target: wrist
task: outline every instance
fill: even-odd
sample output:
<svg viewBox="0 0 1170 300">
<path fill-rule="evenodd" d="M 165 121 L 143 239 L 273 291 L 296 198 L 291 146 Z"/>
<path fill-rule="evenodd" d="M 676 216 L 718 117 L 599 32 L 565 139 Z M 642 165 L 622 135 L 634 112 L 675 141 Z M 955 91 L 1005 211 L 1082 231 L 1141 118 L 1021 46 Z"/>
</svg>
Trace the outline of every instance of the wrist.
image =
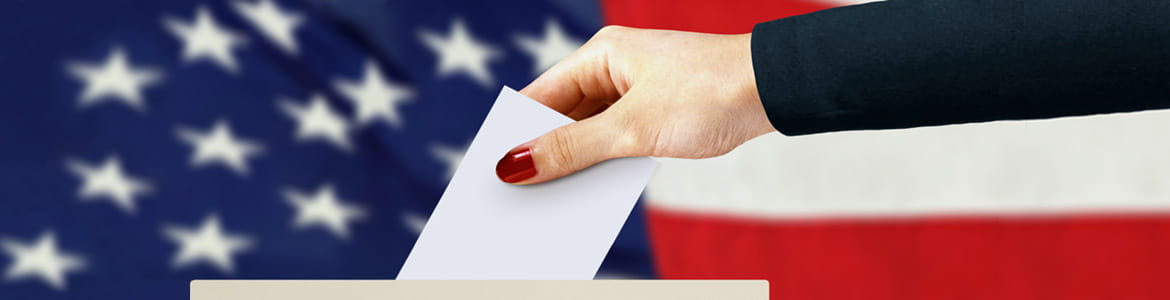
<svg viewBox="0 0 1170 300">
<path fill-rule="evenodd" d="M 735 64 L 741 68 L 740 76 L 736 81 L 738 88 L 737 96 L 750 123 L 749 127 L 752 131 L 752 137 L 776 131 L 768 118 L 759 93 L 752 60 L 752 52 L 751 33 L 733 35 L 734 44 L 733 48 L 735 60 Z"/>
</svg>

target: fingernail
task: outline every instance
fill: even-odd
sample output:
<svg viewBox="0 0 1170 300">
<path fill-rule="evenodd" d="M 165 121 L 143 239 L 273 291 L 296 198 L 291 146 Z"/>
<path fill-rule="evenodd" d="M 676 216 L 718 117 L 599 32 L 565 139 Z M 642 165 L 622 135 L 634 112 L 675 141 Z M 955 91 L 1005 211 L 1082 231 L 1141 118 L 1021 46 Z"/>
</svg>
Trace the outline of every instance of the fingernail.
<svg viewBox="0 0 1170 300">
<path fill-rule="evenodd" d="M 497 164 L 496 169 L 497 175 L 502 181 L 510 183 L 516 183 L 535 176 L 537 173 L 531 154 L 531 147 L 518 147 L 508 152 Z"/>
</svg>

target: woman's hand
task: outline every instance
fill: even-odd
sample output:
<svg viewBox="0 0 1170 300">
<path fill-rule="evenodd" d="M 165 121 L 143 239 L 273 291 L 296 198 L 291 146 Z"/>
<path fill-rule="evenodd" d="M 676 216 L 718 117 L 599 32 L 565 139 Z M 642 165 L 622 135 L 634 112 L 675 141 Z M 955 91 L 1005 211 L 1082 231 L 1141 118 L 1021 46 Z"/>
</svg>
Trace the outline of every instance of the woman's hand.
<svg viewBox="0 0 1170 300">
<path fill-rule="evenodd" d="M 611 158 L 634 156 L 649 156 L 687 158 L 707 158 L 725 154 L 746 141 L 775 130 L 767 119 L 756 88 L 750 51 L 750 35 L 720 35 L 609 26 L 604 28 L 578 50 L 552 67 L 520 92 L 580 122 L 564 126 L 511 150 L 497 165 L 497 175 L 505 182 L 521 184 L 541 183 L 564 176 Z"/>
</svg>

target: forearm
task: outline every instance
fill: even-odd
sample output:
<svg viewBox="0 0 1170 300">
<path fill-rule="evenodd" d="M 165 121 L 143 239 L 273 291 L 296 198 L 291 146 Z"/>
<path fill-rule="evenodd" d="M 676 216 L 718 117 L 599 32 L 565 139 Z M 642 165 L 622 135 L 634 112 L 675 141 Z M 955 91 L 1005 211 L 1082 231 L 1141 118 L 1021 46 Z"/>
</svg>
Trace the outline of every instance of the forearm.
<svg viewBox="0 0 1170 300">
<path fill-rule="evenodd" d="M 899 128 L 1010 119 L 1026 119 L 1117 112 L 1170 107 L 1170 4 L 1164 1 L 1092 1 L 1088 0 L 992 1 L 948 0 L 902 1 L 896 0 L 835 9 L 758 24 L 753 33 L 752 54 L 758 88 L 770 121 L 782 133 L 794 135 L 846 130 Z"/>
</svg>

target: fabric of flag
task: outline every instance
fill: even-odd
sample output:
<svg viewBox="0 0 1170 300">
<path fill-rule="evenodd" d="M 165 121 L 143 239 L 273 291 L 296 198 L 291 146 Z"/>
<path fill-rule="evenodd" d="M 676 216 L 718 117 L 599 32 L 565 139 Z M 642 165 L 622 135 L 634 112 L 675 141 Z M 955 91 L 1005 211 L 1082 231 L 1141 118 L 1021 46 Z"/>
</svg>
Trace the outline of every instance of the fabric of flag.
<svg viewBox="0 0 1170 300">
<path fill-rule="evenodd" d="M 500 86 L 521 87 L 604 24 L 723 33 L 746 33 L 757 22 L 860 2 L 851 0 L 713 1 L 612 0 L 600 1 L 332 1 L 210 0 L 206 1 L 10 1 L 0 4 L 6 26 L 0 26 L 0 87 L 7 105 L 0 115 L 0 272 L 0 299 L 165 299 L 186 297 L 188 279 L 393 279 Z M 634 211 L 598 276 L 626 278 L 703 279 L 768 279 L 774 299 L 1170 299 L 1170 242 L 1170 155 L 1170 112 L 1157 112 L 904 130 L 760 138 L 725 156 L 702 161 L 664 159 L 647 191 L 646 214 Z"/>
<path fill-rule="evenodd" d="M 522 87 L 544 69 L 575 49 L 601 25 L 597 4 L 568 1 L 338 1 L 209 0 L 205 1 L 5 1 L 0 6 L 5 22 L 0 28 L 0 90 L 5 95 L 0 116 L 0 246 L 0 299 L 186 299 L 190 279 L 393 279 L 501 86 Z M 641 214 L 634 212 L 598 275 L 625 278 L 653 277 Z"/>
<path fill-rule="evenodd" d="M 706 160 L 663 160 L 646 193 L 648 223 L 658 275 L 665 279 L 767 279 L 774 299 L 1170 299 L 1170 159 L 1170 110 L 1135 113 L 1017 122 L 1001 122 L 903 130 L 836 133 L 797 137 L 767 136 L 752 141 L 725 156 Z M 720 1 L 603 1 L 604 17 L 611 24 L 721 33 L 747 33 L 755 23 L 856 2 L 846 0 Z"/>
</svg>

